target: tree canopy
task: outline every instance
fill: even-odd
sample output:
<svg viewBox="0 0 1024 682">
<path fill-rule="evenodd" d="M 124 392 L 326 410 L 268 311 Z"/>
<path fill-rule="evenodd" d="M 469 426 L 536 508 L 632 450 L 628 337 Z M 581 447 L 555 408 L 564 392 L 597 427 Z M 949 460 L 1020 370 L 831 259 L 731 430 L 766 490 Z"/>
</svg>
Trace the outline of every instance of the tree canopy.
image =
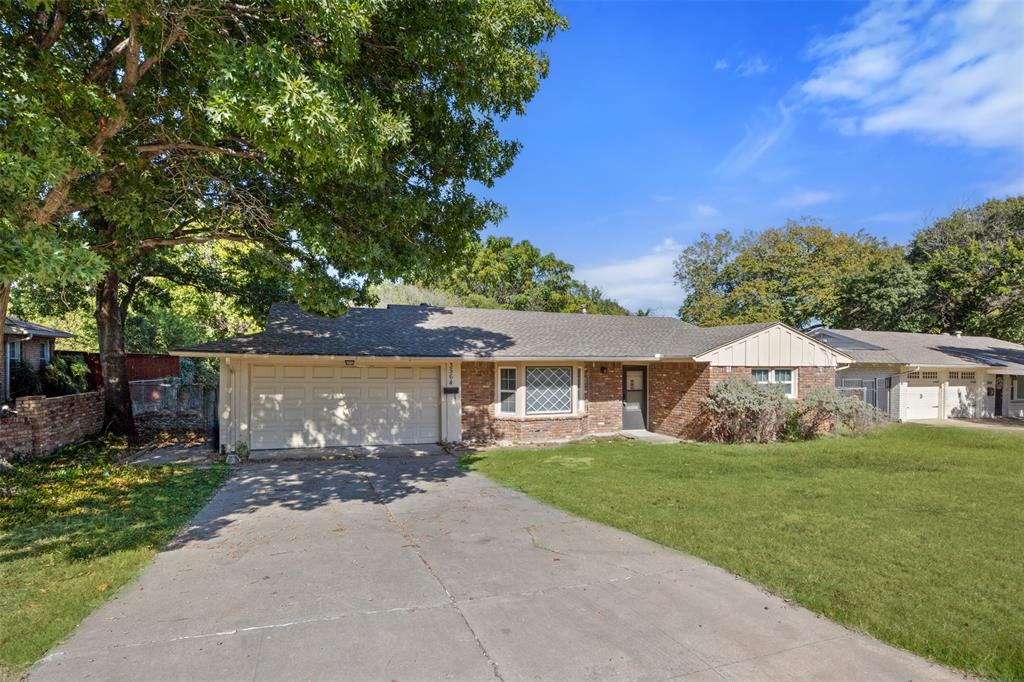
<svg viewBox="0 0 1024 682">
<path fill-rule="evenodd" d="M 283 260 L 291 295 L 310 311 L 340 312 L 348 302 L 363 302 L 374 284 L 432 270 L 466 247 L 483 227 L 504 215 L 502 207 L 471 192 L 472 182 L 488 187 L 511 167 L 519 146 L 501 135 L 497 122 L 524 111 L 548 69 L 547 57 L 537 47 L 566 25 L 546 0 L 487 0 L 449 3 L 306 0 L 231 3 L 212 0 L 10 2 L 0 7 L 0 120 L 0 227 L 22 232 L 35 231 L 66 244 L 69 253 L 83 247 L 104 259 L 106 271 L 97 285 L 95 316 L 106 385 L 108 423 L 116 432 L 133 430 L 125 376 L 123 325 L 133 279 L 156 273 L 164 249 L 216 241 L 252 242 Z"/>
<path fill-rule="evenodd" d="M 527 240 L 517 242 L 511 237 L 488 236 L 484 241 L 471 243 L 463 255 L 453 261 L 450 272 L 435 279 L 436 286 L 457 296 L 471 305 L 491 307 L 495 304 L 508 309 L 560 312 L 588 312 L 594 314 L 628 314 L 627 310 L 614 301 L 605 297 L 599 289 L 591 287 L 573 277 L 574 266 L 550 253 L 545 254 Z"/>
<path fill-rule="evenodd" d="M 697 324 L 712 325 L 778 320 L 796 327 L 804 327 L 817 322 L 832 324 L 843 314 L 843 292 L 846 281 L 860 273 L 871 271 L 902 257 L 900 248 L 861 232 L 852 234 L 833 231 L 811 219 L 800 222 L 792 221 L 781 227 L 735 237 L 728 230 L 714 235 L 703 234 L 697 242 L 683 250 L 676 262 L 675 278 L 684 290 L 685 298 L 679 313 L 683 320 Z"/>
<path fill-rule="evenodd" d="M 972 208 L 958 210 L 916 233 L 908 247 L 896 246 L 865 234 L 835 232 L 813 221 L 789 222 L 784 227 L 735 237 L 727 231 L 703 236 L 682 252 L 676 263 L 676 281 L 683 287 L 685 298 L 679 312 L 682 319 L 704 325 L 779 320 L 800 328 L 819 323 L 832 327 L 921 332 L 962 332 L 1024 342 L 1024 196 L 990 201 Z"/>
</svg>

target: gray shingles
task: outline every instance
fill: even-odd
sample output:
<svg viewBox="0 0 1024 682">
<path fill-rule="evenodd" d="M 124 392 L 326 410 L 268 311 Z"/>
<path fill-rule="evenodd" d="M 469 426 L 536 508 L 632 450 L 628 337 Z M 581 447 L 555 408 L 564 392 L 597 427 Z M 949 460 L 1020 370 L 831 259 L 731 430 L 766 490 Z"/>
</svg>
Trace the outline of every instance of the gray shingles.
<svg viewBox="0 0 1024 682">
<path fill-rule="evenodd" d="M 72 338 L 74 335 L 68 332 L 48 327 L 8 316 L 5 321 L 4 330 L 4 335 L 23 336 L 35 336 L 57 338 Z"/>
<path fill-rule="evenodd" d="M 272 306 L 266 330 L 259 334 L 216 341 L 179 350 L 186 352 L 237 354 L 436 357 L 553 358 L 612 358 L 691 357 L 775 324 L 767 323 L 703 328 L 690 325 L 675 318 L 573 314 L 483 309 L 416 306 L 390 306 L 386 308 L 354 308 L 339 318 L 325 318 L 306 313 L 293 304 L 279 303 Z"/>
<path fill-rule="evenodd" d="M 963 336 L 917 333 L 830 329 L 819 329 L 811 332 L 815 338 L 842 351 L 859 363 L 872 364 L 896 364 L 930 366 L 986 366 L 1024 369 L 1024 346 L 989 337 Z"/>
</svg>

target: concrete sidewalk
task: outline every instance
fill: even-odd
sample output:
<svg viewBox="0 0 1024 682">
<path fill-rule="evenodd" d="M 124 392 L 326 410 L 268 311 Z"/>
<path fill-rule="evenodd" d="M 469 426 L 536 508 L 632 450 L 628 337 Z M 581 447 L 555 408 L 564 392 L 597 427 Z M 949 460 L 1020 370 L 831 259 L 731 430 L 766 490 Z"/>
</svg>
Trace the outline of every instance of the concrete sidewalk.
<svg viewBox="0 0 1024 682">
<path fill-rule="evenodd" d="M 139 581 L 92 615 L 32 671 L 33 680 L 217 679 L 542 680 L 622 679 L 953 680 L 962 676 L 798 608 L 698 559 L 550 508 L 462 469 L 447 455 L 244 464 L 183 536 L 159 556 Z"/>
</svg>

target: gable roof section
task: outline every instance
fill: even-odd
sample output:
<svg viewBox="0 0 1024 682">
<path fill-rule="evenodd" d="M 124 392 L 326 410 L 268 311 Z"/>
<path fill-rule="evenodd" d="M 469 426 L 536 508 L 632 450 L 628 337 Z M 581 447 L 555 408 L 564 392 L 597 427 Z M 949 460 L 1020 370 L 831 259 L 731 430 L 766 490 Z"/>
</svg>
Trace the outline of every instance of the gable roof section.
<svg viewBox="0 0 1024 682">
<path fill-rule="evenodd" d="M 226 355 L 241 354 L 307 356 L 548 359 L 620 359 L 691 358 L 777 324 L 772 322 L 718 327 L 697 327 L 674 318 L 553 313 L 470 308 L 393 305 L 386 308 L 353 308 L 340 317 L 328 318 L 306 313 L 293 303 L 273 304 L 264 333 L 213 341 L 176 351 L 186 355 Z"/>
<path fill-rule="evenodd" d="M 48 327 L 8 316 L 5 321 L 4 330 L 4 335 L 21 336 L 31 336 L 57 338 L 71 338 L 75 335 L 65 331 Z"/>
<path fill-rule="evenodd" d="M 976 367 L 1005 367 L 1011 369 L 1024 369 L 1024 345 L 987 337 L 898 332 L 831 329 L 823 328 L 812 331 L 812 336 L 842 351 L 859 363 L 923 366 Z"/>
</svg>

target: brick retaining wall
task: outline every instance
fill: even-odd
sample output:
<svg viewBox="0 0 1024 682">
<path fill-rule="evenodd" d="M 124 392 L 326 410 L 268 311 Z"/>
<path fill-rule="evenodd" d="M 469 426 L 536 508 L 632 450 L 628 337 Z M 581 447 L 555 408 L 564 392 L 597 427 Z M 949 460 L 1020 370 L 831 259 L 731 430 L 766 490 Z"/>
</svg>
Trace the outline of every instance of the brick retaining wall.
<svg viewBox="0 0 1024 682">
<path fill-rule="evenodd" d="M 64 446 L 97 434 L 102 427 L 104 414 L 103 393 L 95 392 L 49 398 L 42 396 L 28 396 L 17 399 L 15 406 L 17 416 L 0 419 L 0 456 L 7 458 L 44 456 Z"/>
</svg>

